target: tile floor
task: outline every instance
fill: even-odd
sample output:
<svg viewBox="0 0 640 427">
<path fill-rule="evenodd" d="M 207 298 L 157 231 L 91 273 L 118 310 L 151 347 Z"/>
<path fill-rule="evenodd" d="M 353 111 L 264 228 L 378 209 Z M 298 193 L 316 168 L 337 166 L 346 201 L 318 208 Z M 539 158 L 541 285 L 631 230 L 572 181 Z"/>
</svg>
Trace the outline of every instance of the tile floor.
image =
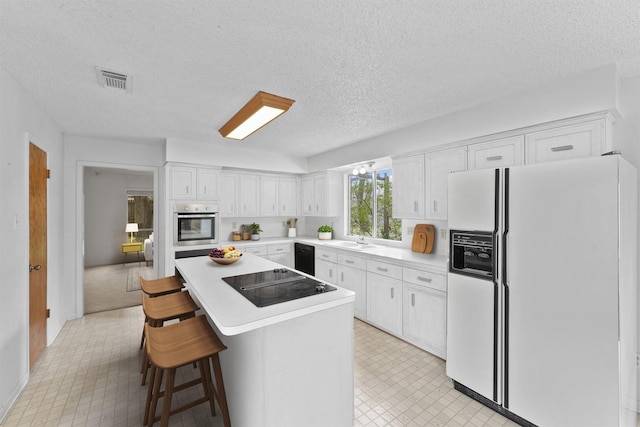
<svg viewBox="0 0 640 427">
<path fill-rule="evenodd" d="M 138 348 L 143 317 L 141 306 L 89 314 L 82 319 L 67 322 L 56 341 L 46 349 L 32 370 L 31 380 L 2 424 L 3 427 L 26 426 L 139 426 L 143 415 L 146 387 L 140 387 L 140 352 Z M 443 361 L 360 321 L 355 320 L 355 426 L 503 426 L 516 424 L 454 390 L 446 375 Z M 222 426 L 220 415 L 214 418 L 209 415 L 205 404 L 171 417 L 171 426 Z M 188 367 L 179 372 L 181 382 L 190 377 L 194 369 Z"/>
</svg>

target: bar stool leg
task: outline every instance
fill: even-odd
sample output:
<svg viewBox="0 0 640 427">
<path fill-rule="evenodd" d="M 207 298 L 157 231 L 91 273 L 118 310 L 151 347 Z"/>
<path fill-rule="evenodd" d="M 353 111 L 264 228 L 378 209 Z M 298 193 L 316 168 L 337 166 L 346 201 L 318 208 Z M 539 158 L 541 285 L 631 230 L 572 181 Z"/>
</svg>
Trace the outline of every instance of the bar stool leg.
<svg viewBox="0 0 640 427">
<path fill-rule="evenodd" d="M 167 370 L 167 378 L 165 383 L 165 387 L 163 399 L 163 405 L 161 419 L 161 427 L 168 427 L 169 418 L 171 410 L 171 404 L 175 378 L 176 368 L 172 368 Z"/>
<path fill-rule="evenodd" d="M 215 393 L 213 388 L 212 379 L 210 368 L 210 363 L 209 358 L 198 361 L 198 364 L 200 369 L 200 373 L 205 396 L 209 401 L 212 416 L 216 416 L 215 403 Z"/>
<path fill-rule="evenodd" d="M 150 368 L 150 374 L 149 385 L 147 391 L 147 395 L 146 399 L 144 416 L 143 421 L 143 426 L 149 425 L 149 417 L 150 409 L 153 397 L 153 391 L 155 383 L 156 368 L 152 366 Z"/>
<path fill-rule="evenodd" d="M 219 357 L 217 353 L 212 356 L 213 367 L 215 376 L 216 390 L 216 397 L 220 406 L 222 414 L 225 427 L 231 427 L 230 418 L 228 408 L 221 367 Z"/>
<path fill-rule="evenodd" d="M 151 404 L 148 421 L 148 425 L 153 426 L 155 415 L 157 409 L 157 405 L 160 392 L 164 370 L 158 368 L 154 368 L 155 372 L 155 380 L 153 384 L 149 384 L 149 387 L 153 387 L 152 397 Z"/>
</svg>

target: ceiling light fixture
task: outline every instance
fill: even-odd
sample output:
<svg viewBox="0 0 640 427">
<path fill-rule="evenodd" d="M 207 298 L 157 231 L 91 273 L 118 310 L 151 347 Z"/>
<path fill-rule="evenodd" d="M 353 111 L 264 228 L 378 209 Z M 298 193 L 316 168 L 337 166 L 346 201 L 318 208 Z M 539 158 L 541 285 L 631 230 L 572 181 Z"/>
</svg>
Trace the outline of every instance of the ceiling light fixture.
<svg viewBox="0 0 640 427">
<path fill-rule="evenodd" d="M 352 171 L 352 175 L 363 175 L 373 170 L 372 168 L 375 163 L 376 162 L 372 162 L 368 163 L 368 168 L 364 165 L 356 165 Z"/>
<path fill-rule="evenodd" d="M 285 98 L 260 91 L 248 102 L 230 119 L 219 129 L 220 134 L 226 138 L 242 140 L 250 135 L 288 110 L 295 100 Z"/>
</svg>

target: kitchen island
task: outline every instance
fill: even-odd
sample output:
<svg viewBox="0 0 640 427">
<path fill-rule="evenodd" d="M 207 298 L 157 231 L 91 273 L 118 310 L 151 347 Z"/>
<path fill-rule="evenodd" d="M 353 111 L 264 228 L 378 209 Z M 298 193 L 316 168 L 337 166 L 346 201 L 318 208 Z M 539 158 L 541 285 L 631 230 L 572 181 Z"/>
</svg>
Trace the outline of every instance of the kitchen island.
<svg viewBox="0 0 640 427">
<path fill-rule="evenodd" d="M 222 341 L 229 348 L 220 354 L 231 421 L 233 426 L 351 426 L 353 422 L 354 396 L 353 357 L 353 311 L 354 293 L 341 287 L 336 290 L 265 307 L 257 307 L 222 279 L 228 277 L 282 268 L 279 264 L 251 254 L 244 254 L 237 263 L 229 265 L 214 264 L 207 256 L 176 260 L 176 266 L 192 296 L 203 310 Z"/>
</svg>

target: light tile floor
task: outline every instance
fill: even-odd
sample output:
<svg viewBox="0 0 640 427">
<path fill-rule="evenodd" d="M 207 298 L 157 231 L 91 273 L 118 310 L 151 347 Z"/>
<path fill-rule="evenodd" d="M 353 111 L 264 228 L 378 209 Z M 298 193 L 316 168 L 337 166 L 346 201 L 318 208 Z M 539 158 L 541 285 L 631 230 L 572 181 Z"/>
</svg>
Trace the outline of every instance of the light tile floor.
<svg viewBox="0 0 640 427">
<path fill-rule="evenodd" d="M 32 370 L 30 381 L 2 424 L 3 427 L 24 426 L 140 426 L 146 395 L 146 387 L 140 386 L 140 353 L 138 349 L 143 318 L 141 306 L 85 315 L 83 319 L 68 321 L 56 341 L 46 349 Z M 454 390 L 446 374 L 443 360 L 357 320 L 354 324 L 355 332 L 355 426 L 497 426 L 516 425 L 507 419 Z M 171 426 L 222 426 L 222 416 L 211 417 L 205 404 L 171 417 Z M 190 378 L 194 371 L 190 366 L 179 371 L 180 382 Z"/>
</svg>

